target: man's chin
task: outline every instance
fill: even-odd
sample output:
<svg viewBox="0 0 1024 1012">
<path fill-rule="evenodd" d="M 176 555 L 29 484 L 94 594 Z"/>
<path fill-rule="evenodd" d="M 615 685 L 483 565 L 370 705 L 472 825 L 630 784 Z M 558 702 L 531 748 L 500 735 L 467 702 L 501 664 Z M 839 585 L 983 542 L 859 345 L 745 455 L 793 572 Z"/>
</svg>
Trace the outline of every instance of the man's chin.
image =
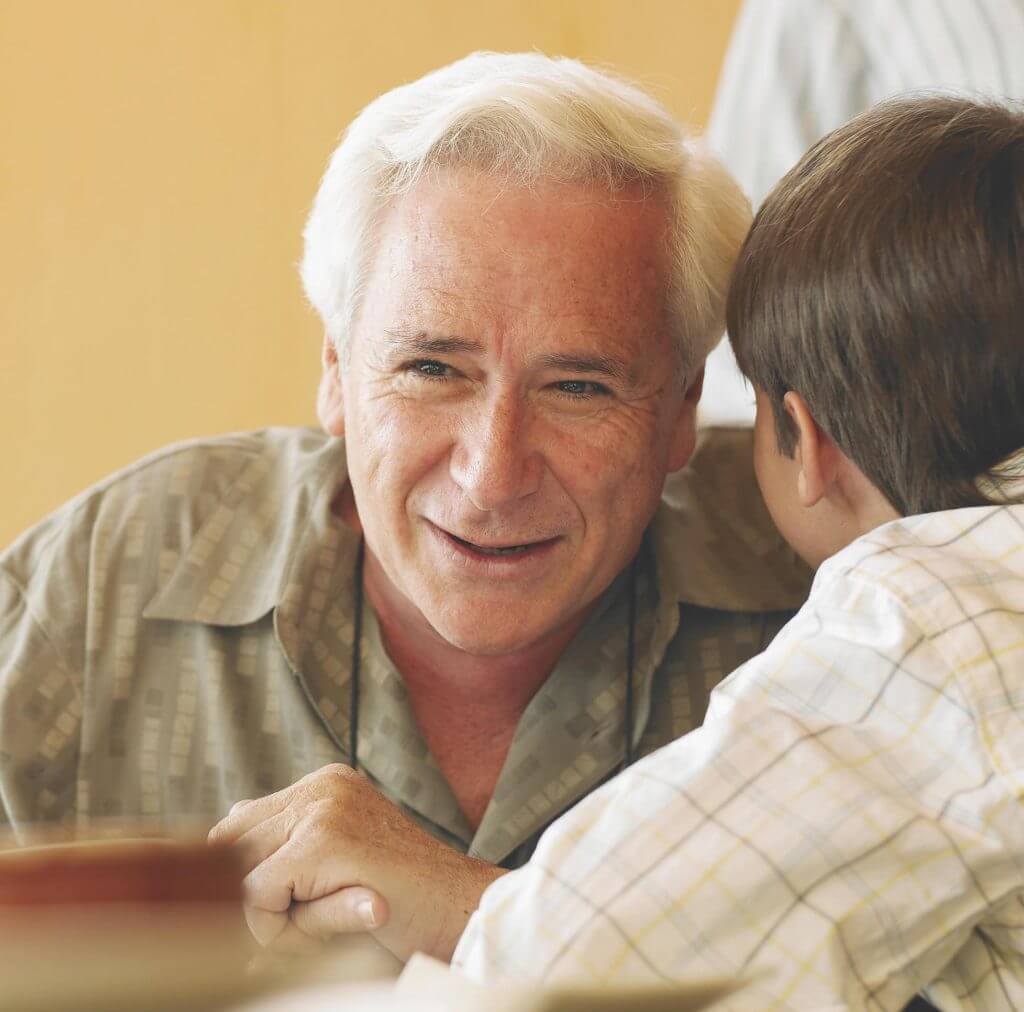
<svg viewBox="0 0 1024 1012">
<path fill-rule="evenodd" d="M 554 631 L 548 623 L 538 624 L 535 619 L 525 617 L 519 622 L 506 611 L 496 613 L 454 617 L 446 615 L 431 623 L 436 633 L 454 647 L 470 655 L 481 657 L 499 657 L 526 650 Z"/>
<path fill-rule="evenodd" d="M 528 648 L 541 637 L 525 635 L 522 631 L 515 631 L 494 633 L 487 630 L 475 629 L 468 630 L 437 628 L 438 634 L 454 647 L 471 656 L 484 657 L 500 657 L 519 652 Z"/>
</svg>

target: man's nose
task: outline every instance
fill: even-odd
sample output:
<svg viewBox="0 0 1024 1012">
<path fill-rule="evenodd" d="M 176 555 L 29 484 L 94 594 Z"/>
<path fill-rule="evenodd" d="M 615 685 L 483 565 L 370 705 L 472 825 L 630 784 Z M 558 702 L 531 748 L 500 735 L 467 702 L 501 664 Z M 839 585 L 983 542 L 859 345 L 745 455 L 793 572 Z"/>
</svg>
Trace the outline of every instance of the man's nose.
<svg viewBox="0 0 1024 1012">
<path fill-rule="evenodd" d="M 486 511 L 497 510 L 534 493 L 539 489 L 543 474 L 542 456 L 532 448 L 527 411 L 522 403 L 510 396 L 489 402 L 480 416 L 468 421 L 461 430 L 452 453 L 450 468 L 452 478 L 477 508 Z"/>
</svg>

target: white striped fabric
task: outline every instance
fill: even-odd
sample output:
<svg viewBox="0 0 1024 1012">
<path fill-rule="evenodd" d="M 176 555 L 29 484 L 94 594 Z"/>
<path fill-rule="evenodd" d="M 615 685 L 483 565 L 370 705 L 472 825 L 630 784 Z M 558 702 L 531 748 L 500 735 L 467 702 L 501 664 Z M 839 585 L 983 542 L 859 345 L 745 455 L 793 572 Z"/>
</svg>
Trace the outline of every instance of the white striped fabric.
<svg viewBox="0 0 1024 1012">
<path fill-rule="evenodd" d="M 757 205 L 811 144 L 879 100 L 907 91 L 937 89 L 1019 100 L 1024 99 L 1024 0 L 747 0 L 739 16 L 722 72 L 708 135 L 709 142 Z M 753 393 L 740 375 L 727 342 L 723 341 L 709 358 L 701 411 L 702 424 L 753 424 Z"/>
</svg>

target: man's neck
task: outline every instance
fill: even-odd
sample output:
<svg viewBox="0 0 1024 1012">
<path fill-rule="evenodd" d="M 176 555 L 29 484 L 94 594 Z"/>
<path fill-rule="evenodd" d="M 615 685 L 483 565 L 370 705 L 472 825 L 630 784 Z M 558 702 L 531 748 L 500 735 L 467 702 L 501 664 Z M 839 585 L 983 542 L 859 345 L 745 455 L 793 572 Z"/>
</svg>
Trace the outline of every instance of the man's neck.
<svg viewBox="0 0 1024 1012">
<path fill-rule="evenodd" d="M 551 672 L 565 648 L 585 620 L 586 615 L 518 651 L 495 656 L 469 654 L 442 638 L 415 607 L 392 587 L 377 560 L 367 550 L 363 588 L 376 613 L 386 651 L 403 679 L 414 716 L 425 741 L 470 825 L 476 830 L 486 812 L 524 710 Z"/>
</svg>

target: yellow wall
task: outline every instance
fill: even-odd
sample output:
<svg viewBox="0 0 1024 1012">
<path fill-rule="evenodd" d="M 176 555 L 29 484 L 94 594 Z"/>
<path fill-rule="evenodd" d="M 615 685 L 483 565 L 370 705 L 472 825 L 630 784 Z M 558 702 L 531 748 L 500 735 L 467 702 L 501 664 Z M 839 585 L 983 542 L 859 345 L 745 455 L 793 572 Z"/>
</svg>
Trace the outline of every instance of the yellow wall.
<svg viewBox="0 0 1024 1012">
<path fill-rule="evenodd" d="M 0 447 L 0 546 L 86 485 L 164 443 L 189 436 L 275 424 L 312 423 L 319 340 L 317 321 L 304 303 L 295 271 L 302 223 L 326 159 L 345 123 L 376 94 L 475 49 L 539 49 L 609 64 L 645 81 L 676 113 L 696 124 L 704 123 L 738 0 L 358 0 L 0 0 Z"/>
</svg>

